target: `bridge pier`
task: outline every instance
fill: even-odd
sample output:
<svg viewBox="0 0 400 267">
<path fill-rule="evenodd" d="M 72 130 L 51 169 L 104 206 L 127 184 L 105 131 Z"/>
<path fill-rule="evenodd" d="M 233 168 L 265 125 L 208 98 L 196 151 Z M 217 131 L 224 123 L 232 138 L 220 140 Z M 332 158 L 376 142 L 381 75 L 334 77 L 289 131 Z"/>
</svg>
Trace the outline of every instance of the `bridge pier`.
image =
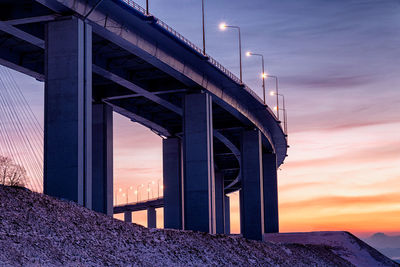
<svg viewBox="0 0 400 267">
<path fill-rule="evenodd" d="M 94 103 L 92 107 L 92 113 L 93 117 L 92 122 L 93 142 L 92 147 L 93 151 L 92 158 L 93 167 L 92 180 L 92 204 L 93 210 L 112 216 L 113 212 L 113 111 L 111 107 L 104 103 Z"/>
<path fill-rule="evenodd" d="M 263 230 L 263 215 L 262 172 L 262 151 L 261 134 L 259 130 L 246 130 L 242 133 L 241 156 L 242 162 L 241 166 L 242 170 L 242 187 L 240 191 L 240 204 L 241 234 L 246 238 L 256 240 L 262 240 Z"/>
<path fill-rule="evenodd" d="M 148 228 L 156 228 L 156 209 L 153 207 L 149 207 L 147 210 L 147 224 Z"/>
<path fill-rule="evenodd" d="M 45 94 L 44 158 L 44 193 L 52 196 L 74 201 L 88 208 L 92 208 L 92 70 L 92 39 L 91 27 L 75 16 L 70 19 L 48 22 L 46 29 L 45 69 L 46 69 Z"/>
<path fill-rule="evenodd" d="M 224 226 L 225 234 L 230 234 L 230 201 L 229 197 L 225 195 L 224 198 Z"/>
<path fill-rule="evenodd" d="M 184 180 L 184 229 L 212 233 L 216 233 L 215 212 L 215 190 L 213 148 L 212 104 L 211 94 L 203 93 L 198 93 L 196 94 L 186 94 L 184 102 L 184 140 L 183 144 Z"/>
<path fill-rule="evenodd" d="M 181 155 L 182 153 L 181 140 L 177 137 L 171 138 L 163 139 L 163 180 L 164 188 L 163 186 L 164 209 L 164 228 L 175 229 L 182 229 L 182 159 Z"/>
<path fill-rule="evenodd" d="M 279 231 L 278 201 L 277 171 L 276 154 L 270 153 L 263 153 L 263 181 L 264 203 L 264 233 L 278 233 Z"/>
<path fill-rule="evenodd" d="M 124 221 L 127 222 L 132 223 L 132 211 L 125 211 L 124 214 Z"/>
<path fill-rule="evenodd" d="M 215 177 L 215 200 L 216 220 L 216 233 L 218 234 L 222 234 L 225 232 L 224 227 L 225 222 L 224 221 L 224 212 L 225 214 L 224 207 L 224 178 L 222 173 L 220 172 L 216 172 Z"/>
</svg>

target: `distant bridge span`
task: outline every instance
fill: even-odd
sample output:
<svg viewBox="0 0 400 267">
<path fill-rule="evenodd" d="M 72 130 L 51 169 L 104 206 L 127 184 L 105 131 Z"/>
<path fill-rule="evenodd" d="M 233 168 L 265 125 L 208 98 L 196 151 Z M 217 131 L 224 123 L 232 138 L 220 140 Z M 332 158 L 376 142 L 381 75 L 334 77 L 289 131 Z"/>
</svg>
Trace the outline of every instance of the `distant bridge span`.
<svg viewBox="0 0 400 267">
<path fill-rule="evenodd" d="M 142 9 L 130 0 L 104 0 L 97 6 L 98 0 L 0 0 L 0 64 L 11 68 L 45 82 L 45 98 L 44 193 L 73 200 L 84 206 L 112 215 L 112 111 L 117 112 L 149 128 L 163 138 L 165 225 L 169 228 L 188 229 L 215 233 L 224 231 L 224 195 L 240 189 L 242 234 L 247 238 L 261 239 L 263 232 L 278 232 L 277 187 L 276 169 L 285 160 L 287 149 L 287 140 L 280 123 L 272 112 L 257 95 L 220 64 L 157 18 L 145 15 Z"/>
</svg>

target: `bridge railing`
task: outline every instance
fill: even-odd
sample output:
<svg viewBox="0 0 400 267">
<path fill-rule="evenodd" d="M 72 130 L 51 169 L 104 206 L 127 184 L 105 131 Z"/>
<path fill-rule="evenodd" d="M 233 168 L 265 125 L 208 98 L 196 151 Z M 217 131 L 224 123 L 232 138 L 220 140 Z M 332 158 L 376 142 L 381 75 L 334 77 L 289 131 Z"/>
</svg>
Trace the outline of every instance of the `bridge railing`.
<svg viewBox="0 0 400 267">
<path fill-rule="evenodd" d="M 209 62 L 227 76 L 241 86 L 260 102 L 265 104 L 263 100 L 249 87 L 241 82 L 239 78 L 220 63 L 216 60 L 207 54 L 203 54 L 203 51 L 196 45 L 175 30 L 166 23 L 161 20 L 156 18 L 152 14 L 148 14 L 145 9 L 132 0 L 121 0 L 139 12 L 146 16 L 150 16 L 154 17 L 156 23 L 168 32 L 184 43 L 203 56 L 207 57 Z M 277 117 L 272 110 L 267 107 L 270 113 L 277 119 Z"/>
<path fill-rule="evenodd" d="M 170 33 L 177 38 L 200 54 L 205 56 L 208 57 L 210 63 L 216 67 L 230 78 L 236 82 L 236 83 L 241 84 L 240 79 L 226 68 L 220 63 L 216 60 L 207 54 L 203 54 L 202 49 L 201 49 L 196 45 L 179 33 L 166 23 L 159 19 L 156 19 L 156 23 L 164 29 Z M 147 14 L 145 9 L 133 1 L 131 0 L 121 0 L 124 2 L 135 9 L 136 10 L 140 12 L 144 15 L 147 15 L 152 16 L 151 14 Z M 246 85 L 247 89 L 250 89 Z"/>
</svg>

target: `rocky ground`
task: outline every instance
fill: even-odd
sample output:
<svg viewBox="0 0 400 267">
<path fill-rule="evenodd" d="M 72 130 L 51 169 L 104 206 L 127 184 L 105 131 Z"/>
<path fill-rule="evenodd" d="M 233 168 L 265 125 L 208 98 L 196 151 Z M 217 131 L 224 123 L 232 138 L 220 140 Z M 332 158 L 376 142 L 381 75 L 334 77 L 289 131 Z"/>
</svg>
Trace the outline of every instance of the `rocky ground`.
<svg viewBox="0 0 400 267">
<path fill-rule="evenodd" d="M 237 236 L 213 235 L 188 231 L 163 230 L 149 229 L 133 224 L 123 222 L 89 210 L 70 202 L 57 200 L 25 189 L 0 186 L 0 266 L 169 266 L 197 266 L 208 265 L 219 266 L 223 265 L 234 266 L 351 266 L 362 264 L 377 266 L 399 266 L 355 237 L 347 233 L 344 242 L 352 243 L 351 248 L 338 242 L 334 243 L 302 242 L 298 240 L 282 240 L 270 237 L 271 242 L 250 241 Z"/>
</svg>

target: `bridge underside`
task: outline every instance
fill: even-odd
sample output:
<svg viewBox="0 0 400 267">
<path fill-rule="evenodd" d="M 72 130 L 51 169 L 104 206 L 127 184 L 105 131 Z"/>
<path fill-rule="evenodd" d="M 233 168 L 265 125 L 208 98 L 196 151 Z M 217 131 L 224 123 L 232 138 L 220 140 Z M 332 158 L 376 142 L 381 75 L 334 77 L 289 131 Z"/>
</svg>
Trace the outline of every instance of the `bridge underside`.
<svg viewBox="0 0 400 267">
<path fill-rule="evenodd" d="M 80 189 L 71 189 L 72 195 L 54 195 L 72 199 L 86 206 L 97 205 L 97 210 L 110 214 L 112 197 L 110 163 L 101 161 L 105 157 L 95 157 L 91 151 L 109 156 L 113 153 L 109 143 L 113 136 L 108 134 L 112 126 L 108 113 L 112 110 L 149 128 L 166 140 L 179 140 L 174 152 L 177 158 L 171 168 L 185 169 L 169 179 L 181 183 L 182 188 L 172 194 L 175 198 L 164 201 L 186 202 L 185 211 L 176 206 L 179 217 L 178 222 L 170 222 L 180 228 L 215 232 L 218 227 L 216 222 L 223 214 L 216 195 L 211 194 L 218 182 L 218 177 L 222 177 L 222 196 L 242 188 L 241 210 L 260 213 L 261 218 L 267 205 L 262 205 L 254 212 L 248 206 L 255 201 L 261 202 L 268 198 L 273 203 L 272 214 L 274 226 L 268 231 L 277 231 L 277 197 L 275 193 L 253 199 L 254 192 L 262 188 L 263 183 L 259 182 L 255 188 L 251 181 L 247 190 L 243 190 L 243 174 L 248 172 L 241 166 L 249 162 L 241 156 L 246 149 L 243 144 L 258 147 L 258 155 L 274 155 L 266 164 L 261 157 L 256 157 L 256 166 L 250 165 L 250 169 L 258 168 L 258 174 L 246 174 L 259 181 L 276 175 L 276 166 L 282 163 L 282 151 L 276 156 L 278 146 L 284 145 L 286 155 L 286 142 L 273 144 L 270 133 L 279 129 L 257 130 L 259 140 L 247 140 L 247 132 L 255 131 L 256 125 L 244 115 L 245 108 L 233 105 L 237 102 L 226 103 L 216 90 L 210 91 L 211 73 L 206 87 L 191 79 L 189 74 L 179 73 L 165 63 L 139 51 L 139 45 L 128 44 L 107 26 L 108 13 L 105 17 L 105 22 L 86 21 L 75 11 L 55 1 L 13 0 L 1 0 L 0 17 L 0 64 L 24 73 L 46 83 L 46 101 L 45 138 L 48 142 L 45 146 L 45 170 L 50 181 L 49 173 L 63 164 L 53 160 L 54 152 L 63 153 L 51 144 L 58 147 L 61 138 L 78 148 L 60 156 L 62 162 L 69 155 L 78 155 L 75 162 L 71 162 L 70 175 L 75 173 L 78 177 L 76 183 Z M 59 192 L 59 178 L 48 184 L 48 192 Z M 200 206 L 193 203 L 194 199 L 185 199 L 200 191 L 204 192 L 195 198 L 206 198 Z M 205 181 L 190 179 L 204 168 Z M 225 78 L 221 78 L 224 97 L 230 97 L 226 85 Z M 258 223 L 248 222 L 248 229 L 255 226 L 264 229 L 262 219 Z M 196 60 L 205 64 L 199 55 L 189 56 L 186 61 Z M 102 169 L 94 173 L 97 177 L 92 179 L 91 164 Z M 207 212 L 206 222 L 197 225 L 197 220 Z M 276 182 L 263 191 L 276 191 Z M 71 100 L 66 107 L 59 106 L 63 99 Z M 204 210 L 204 213 L 190 215 L 193 209 Z M 123 26 L 117 25 L 114 17 L 113 26 L 122 32 Z M 92 197 L 91 188 L 103 192 Z M 256 239 L 260 236 L 258 232 L 246 236 Z M 122 8 L 110 0 L 110 8 Z M 272 170 L 263 172 L 261 167 L 269 165 Z M 77 123 L 66 129 L 61 126 L 72 122 Z M 183 57 L 191 51 L 184 47 Z M 152 26 L 147 22 L 141 22 L 146 27 Z M 67 180 L 64 186 L 73 186 Z M 198 165 L 191 162 L 204 162 Z M 253 112 L 261 114 L 263 110 Z"/>
</svg>

